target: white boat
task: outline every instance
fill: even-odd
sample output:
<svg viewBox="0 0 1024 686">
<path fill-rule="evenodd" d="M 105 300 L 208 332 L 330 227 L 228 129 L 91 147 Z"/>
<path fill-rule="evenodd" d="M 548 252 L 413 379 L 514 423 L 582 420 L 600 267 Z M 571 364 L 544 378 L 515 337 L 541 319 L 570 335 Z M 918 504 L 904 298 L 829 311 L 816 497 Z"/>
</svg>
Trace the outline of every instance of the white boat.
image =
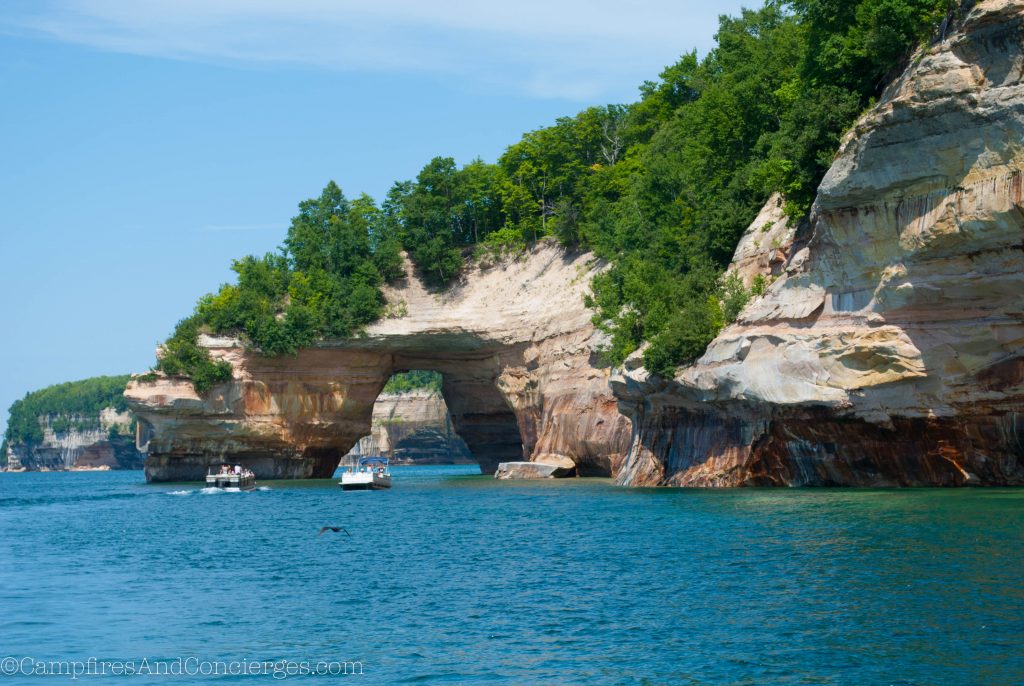
<svg viewBox="0 0 1024 686">
<path fill-rule="evenodd" d="M 218 472 L 210 471 L 206 476 L 206 486 L 226 490 L 232 490 L 247 491 L 256 489 L 254 472 L 237 465 L 233 467 L 222 464 Z"/>
<path fill-rule="evenodd" d="M 360 459 L 357 467 L 349 467 L 343 472 L 339 485 L 344 490 L 378 490 L 391 488 L 391 475 L 389 469 L 389 462 L 387 458 L 379 457 L 369 457 Z"/>
</svg>

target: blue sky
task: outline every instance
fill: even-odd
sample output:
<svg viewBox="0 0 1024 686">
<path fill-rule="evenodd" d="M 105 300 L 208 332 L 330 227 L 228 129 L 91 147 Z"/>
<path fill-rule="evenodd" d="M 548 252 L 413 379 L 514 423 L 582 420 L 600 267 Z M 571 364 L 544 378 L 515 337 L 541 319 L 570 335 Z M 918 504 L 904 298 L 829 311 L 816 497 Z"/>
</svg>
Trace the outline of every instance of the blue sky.
<svg viewBox="0 0 1024 686">
<path fill-rule="evenodd" d="M 0 431 L 6 423 L 6 408 L 24 393 L 50 384 L 97 375 L 145 371 L 153 362 L 153 349 L 191 309 L 197 297 L 229 279 L 231 259 L 276 248 L 300 199 L 315 196 L 327 181 L 334 178 L 351 198 L 365 191 L 380 199 L 394 180 L 412 178 L 433 155 L 452 155 L 460 164 L 478 156 L 490 162 L 522 133 L 594 104 L 634 101 L 637 87 L 693 47 L 702 54 L 711 47 L 719 13 L 737 13 L 741 2 L 520 0 L 515 3 L 395 0 L 7 0 L 0 7 L 0 284 L 6 305 L 0 335 Z"/>
</svg>

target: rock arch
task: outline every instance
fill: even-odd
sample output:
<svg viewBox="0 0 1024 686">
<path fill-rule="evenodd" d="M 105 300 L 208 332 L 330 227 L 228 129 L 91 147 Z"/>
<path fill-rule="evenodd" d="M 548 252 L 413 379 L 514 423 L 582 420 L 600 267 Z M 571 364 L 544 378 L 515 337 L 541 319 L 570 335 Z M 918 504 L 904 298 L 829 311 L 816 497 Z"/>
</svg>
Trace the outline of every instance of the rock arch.
<svg viewBox="0 0 1024 686">
<path fill-rule="evenodd" d="M 572 466 L 581 474 L 613 475 L 630 445 L 630 421 L 618 412 L 608 385 L 609 370 L 594 365 L 594 350 L 601 341 L 581 297 L 598 265 L 589 254 L 569 253 L 552 243 L 542 243 L 522 258 L 487 268 L 476 267 L 446 293 L 429 293 L 408 264 L 406 280 L 385 292 L 391 311 L 404 314 L 372 324 L 362 337 L 340 341 L 327 341 L 289 357 L 267 358 L 246 349 L 237 339 L 205 336 L 200 341 L 215 357 L 232 363 L 234 378 L 199 397 L 187 379 L 132 380 L 125 394 L 140 423 L 139 445 L 147 450 L 146 477 L 155 481 L 199 479 L 210 465 L 227 460 L 251 466 L 259 478 L 329 478 L 340 458 L 370 429 L 373 404 L 390 375 L 411 369 L 436 370 L 444 376 L 443 393 L 456 428 L 485 472 L 493 472 L 501 461 L 526 460 Z"/>
<path fill-rule="evenodd" d="M 392 377 L 373 405 L 371 433 L 362 437 L 342 460 L 342 466 L 346 466 L 364 457 L 382 455 L 390 458 L 396 464 L 456 464 L 474 461 L 466 443 L 456 430 L 447 404 L 442 395 L 439 374 L 436 388 L 408 388 L 408 379 L 399 379 L 401 375 Z M 427 381 L 423 370 L 411 370 L 422 380 Z M 398 379 L 397 388 L 389 389 L 391 381 Z"/>
</svg>

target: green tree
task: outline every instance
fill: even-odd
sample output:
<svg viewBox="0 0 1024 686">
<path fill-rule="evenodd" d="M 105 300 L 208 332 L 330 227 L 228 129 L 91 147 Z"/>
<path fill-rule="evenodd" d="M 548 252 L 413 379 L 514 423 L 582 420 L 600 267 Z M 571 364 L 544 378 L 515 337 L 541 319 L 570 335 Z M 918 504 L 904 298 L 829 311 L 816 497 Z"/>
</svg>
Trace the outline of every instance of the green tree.
<svg viewBox="0 0 1024 686">
<path fill-rule="evenodd" d="M 229 364 L 212 360 L 206 350 L 197 344 L 200 332 L 241 335 L 251 345 L 268 356 L 291 354 L 323 337 L 348 337 L 380 316 L 384 302 L 379 286 L 402 275 L 399 238 L 392 229 L 388 215 L 365 194 L 350 203 L 334 181 L 328 183 L 319 197 L 302 201 L 280 251 L 259 257 L 247 256 L 232 263 L 237 282 L 223 285 L 216 294 L 201 297 L 192 316 L 180 321 L 172 336 L 163 344 L 157 367 L 167 374 L 189 376 L 200 393 L 232 376 Z"/>
<path fill-rule="evenodd" d="M 330 181 L 319 198 L 302 201 L 299 205 L 299 214 L 293 218 L 284 244 L 294 266 L 297 270 L 321 269 L 328 270 L 331 261 L 330 249 L 333 243 L 332 237 L 335 225 L 348 215 L 349 203 L 335 181 Z"/>
<path fill-rule="evenodd" d="M 488 164 L 477 158 L 462 168 L 458 173 L 459 198 L 461 202 L 460 216 L 455 225 L 461 230 L 457 240 L 463 245 L 476 244 L 501 227 L 503 220 L 502 202 L 500 194 L 501 178 L 501 169 L 496 165 Z"/>
<path fill-rule="evenodd" d="M 419 174 L 409 193 L 404 199 L 402 212 L 404 228 L 405 245 L 415 263 L 419 266 L 425 278 L 434 284 L 443 285 L 458 273 L 462 265 L 462 255 L 457 246 L 456 236 L 462 232 L 460 206 L 461 192 L 457 170 L 454 160 L 449 157 L 436 157 L 429 162 Z"/>
<path fill-rule="evenodd" d="M 888 81 L 898 74 L 917 45 L 930 39 L 941 27 L 958 14 L 961 3 L 957 0 L 862 0 L 855 2 L 840 0 L 793 0 L 787 4 L 793 7 L 806 31 L 807 50 L 803 71 L 806 80 L 814 86 L 835 86 L 857 94 L 864 105 L 880 93 Z"/>
</svg>

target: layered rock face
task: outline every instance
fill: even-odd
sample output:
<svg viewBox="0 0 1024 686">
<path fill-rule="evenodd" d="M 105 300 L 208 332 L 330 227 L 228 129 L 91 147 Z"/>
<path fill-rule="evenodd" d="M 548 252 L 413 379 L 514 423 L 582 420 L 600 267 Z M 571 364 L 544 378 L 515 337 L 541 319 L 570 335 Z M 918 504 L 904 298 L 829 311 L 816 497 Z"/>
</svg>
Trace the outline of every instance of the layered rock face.
<svg viewBox="0 0 1024 686">
<path fill-rule="evenodd" d="M 1021 173 L 1024 135 L 1024 3 L 994 0 L 977 3 L 958 31 L 923 54 L 848 135 L 819 190 L 809 227 L 788 231 L 775 197 L 746 233 L 733 266 L 748 282 L 759 273 L 779 277 L 709 348 L 703 358 L 668 382 L 652 377 L 633 359 L 611 383 L 623 412 L 634 420 L 634 441 L 618 481 L 638 485 L 723 486 L 748 485 L 923 485 L 1024 484 L 1024 220 Z M 773 236 L 773 246 L 757 240 L 764 233 Z"/>
<path fill-rule="evenodd" d="M 382 393 L 375 402 L 372 414 L 372 425 L 370 434 L 361 438 L 343 460 L 341 464 L 352 464 L 362 457 L 384 455 L 394 464 L 462 464 L 474 462 L 473 457 L 465 443 L 458 435 L 450 418 L 448 408 L 441 395 L 428 391 L 413 391 L 401 393 Z"/>
<path fill-rule="evenodd" d="M 598 265 L 587 254 L 569 254 L 553 244 L 543 243 L 521 258 L 486 269 L 472 268 L 460 283 L 443 293 L 429 293 L 407 265 L 407 279 L 386 291 L 390 312 L 402 314 L 373 324 L 361 338 L 324 343 L 302 351 L 295 357 L 267 358 L 245 350 L 237 340 L 207 337 L 202 340 L 213 356 L 231 362 L 235 378 L 200 397 L 186 379 L 133 380 L 125 395 L 140 420 L 139 446 L 147 449 L 146 474 L 150 480 L 192 480 L 201 478 L 209 466 L 226 460 L 251 467 L 259 479 L 328 477 L 359 438 L 370 433 L 374 402 L 390 375 L 411 369 L 434 370 L 444 374 L 443 393 L 455 428 L 485 472 L 492 472 L 501 461 L 571 459 L 580 474 L 612 474 L 630 446 L 630 424 L 618 411 L 607 384 L 608 372 L 595 366 L 591 356 L 599 341 L 581 297 Z"/>
<path fill-rule="evenodd" d="M 105 408 L 98 416 L 65 418 L 75 422 L 93 423 L 95 428 L 55 430 L 52 416 L 39 417 L 44 439 L 38 444 L 15 444 L 8 446 L 7 469 L 11 471 L 29 470 L 54 471 L 77 469 L 142 469 L 144 455 L 136 449 L 135 441 L 129 430 L 133 417 L 129 412 L 118 412 L 113 408 Z"/>
</svg>

